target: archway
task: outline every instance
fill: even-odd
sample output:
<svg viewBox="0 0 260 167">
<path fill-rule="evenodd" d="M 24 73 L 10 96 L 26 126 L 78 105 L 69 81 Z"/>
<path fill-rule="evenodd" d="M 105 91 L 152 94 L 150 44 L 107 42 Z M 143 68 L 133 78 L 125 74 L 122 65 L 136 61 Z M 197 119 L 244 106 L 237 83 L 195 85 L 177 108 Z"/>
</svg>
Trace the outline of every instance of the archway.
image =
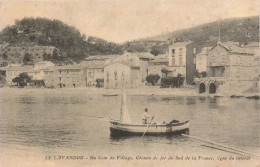
<svg viewBox="0 0 260 167">
<path fill-rule="evenodd" d="M 206 87 L 204 83 L 200 83 L 199 88 L 199 93 L 204 93 L 206 91 Z"/>
<path fill-rule="evenodd" d="M 212 94 L 216 93 L 216 85 L 213 83 L 211 83 L 209 87 L 209 93 Z"/>
</svg>

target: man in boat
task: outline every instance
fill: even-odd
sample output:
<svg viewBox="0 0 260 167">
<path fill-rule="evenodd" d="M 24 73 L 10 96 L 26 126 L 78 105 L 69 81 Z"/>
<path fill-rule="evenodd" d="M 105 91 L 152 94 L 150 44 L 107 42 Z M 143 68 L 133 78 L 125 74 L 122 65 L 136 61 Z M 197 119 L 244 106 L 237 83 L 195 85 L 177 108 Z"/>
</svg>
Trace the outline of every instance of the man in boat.
<svg viewBox="0 0 260 167">
<path fill-rule="evenodd" d="M 145 111 L 142 116 L 142 123 L 145 124 L 151 124 L 151 121 L 149 122 L 150 117 L 151 119 L 155 117 L 152 117 L 152 116 L 148 114 L 148 110 L 149 109 L 145 108 Z"/>
</svg>

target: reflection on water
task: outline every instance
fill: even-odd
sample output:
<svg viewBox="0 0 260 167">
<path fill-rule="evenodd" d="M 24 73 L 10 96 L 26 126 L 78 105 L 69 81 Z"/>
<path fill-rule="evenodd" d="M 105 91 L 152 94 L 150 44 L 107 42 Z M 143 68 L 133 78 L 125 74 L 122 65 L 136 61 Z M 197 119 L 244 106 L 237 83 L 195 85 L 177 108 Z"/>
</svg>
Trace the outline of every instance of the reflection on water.
<svg viewBox="0 0 260 167">
<path fill-rule="evenodd" d="M 26 93 L 22 92 L 1 94 L 0 103 L 0 144 L 1 148 L 10 149 L 14 149 L 21 145 L 27 148 L 24 150 L 41 150 L 50 154 L 56 152 L 72 152 L 109 154 L 110 153 L 122 153 L 126 152 L 131 153 L 151 153 L 191 152 L 199 152 L 202 154 L 215 154 L 210 148 L 201 147 L 200 142 L 179 135 L 169 136 L 144 136 L 118 137 L 110 136 L 109 123 L 101 119 L 96 119 L 87 116 L 89 115 L 115 119 L 119 119 L 120 101 L 120 96 L 111 96 L 105 97 L 101 95 L 92 95 L 82 92 L 66 92 L 58 93 L 46 92 L 36 92 L 32 91 Z M 133 122 L 141 122 L 141 116 L 145 108 L 149 108 L 150 114 L 155 116 L 155 122 L 160 123 L 164 121 L 169 122 L 174 119 L 179 120 L 190 120 L 190 134 L 196 136 L 254 152 L 260 149 L 259 134 L 255 131 L 260 128 L 259 107 L 259 101 L 242 98 L 233 99 L 222 97 L 217 98 L 213 97 L 196 97 L 158 96 L 154 95 L 152 96 L 127 96 L 128 108 Z"/>
</svg>

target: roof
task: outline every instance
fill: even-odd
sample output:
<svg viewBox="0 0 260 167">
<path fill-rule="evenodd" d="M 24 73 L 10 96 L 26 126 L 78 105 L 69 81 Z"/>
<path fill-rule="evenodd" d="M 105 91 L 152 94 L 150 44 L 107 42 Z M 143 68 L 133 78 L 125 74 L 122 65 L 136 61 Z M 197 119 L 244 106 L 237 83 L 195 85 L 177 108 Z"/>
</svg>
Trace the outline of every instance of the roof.
<svg viewBox="0 0 260 167">
<path fill-rule="evenodd" d="M 140 58 L 154 59 L 155 56 L 153 55 L 149 52 L 143 52 L 139 53 L 136 53 L 136 55 Z"/>
<path fill-rule="evenodd" d="M 23 71 L 24 72 L 33 71 L 33 66 L 9 66 L 5 67 L 0 67 L 0 70 L 5 71 Z"/>
<path fill-rule="evenodd" d="M 88 68 L 96 68 L 100 69 L 104 67 L 105 61 L 84 61 L 80 63 L 81 65 L 82 66 Z"/>
<path fill-rule="evenodd" d="M 174 43 L 171 45 L 169 46 L 174 47 L 182 47 L 187 45 L 193 42 L 194 41 L 190 41 L 186 42 L 178 42 Z"/>
<path fill-rule="evenodd" d="M 166 58 L 158 58 L 149 62 L 154 63 L 160 63 L 160 62 L 164 63 L 168 63 L 170 61 Z"/>
<path fill-rule="evenodd" d="M 108 59 L 112 57 L 112 55 L 96 55 L 94 56 L 90 56 L 85 59 L 87 61 L 100 60 L 104 60 Z"/>
<path fill-rule="evenodd" d="M 163 68 L 162 67 L 162 72 L 169 72 L 176 71 L 176 69 L 177 68 L 168 66 Z"/>
<path fill-rule="evenodd" d="M 71 65 L 57 66 L 48 67 L 43 69 L 45 71 L 61 70 L 75 70 L 85 68 L 81 65 L 80 64 L 76 65 Z"/>
<path fill-rule="evenodd" d="M 131 64 L 133 63 L 120 61 L 114 61 L 116 62 L 111 62 L 105 65 L 105 67 L 113 64 L 118 63 L 128 66 L 132 68 L 139 68 L 141 67 Z"/>
<path fill-rule="evenodd" d="M 125 55 L 136 56 L 140 58 L 153 59 L 154 59 L 155 56 L 149 52 L 128 52 L 126 51 L 122 54 L 124 55 L 117 55 L 116 57 L 122 56 Z"/>
<path fill-rule="evenodd" d="M 211 50 L 214 48 L 218 45 L 222 46 L 223 47 L 228 51 L 232 52 L 230 53 L 235 53 L 250 54 L 254 54 L 254 53 L 253 49 L 244 47 L 241 47 L 234 43 L 226 42 L 219 42 L 217 43 L 213 46 Z"/>
<path fill-rule="evenodd" d="M 243 47 L 255 47 L 259 48 L 259 42 L 249 42 L 248 44 Z"/>
<path fill-rule="evenodd" d="M 49 63 L 54 64 L 50 61 L 40 61 L 33 64 L 45 64 Z"/>
<path fill-rule="evenodd" d="M 228 47 L 230 48 L 232 53 L 239 53 L 250 54 L 254 54 L 254 50 L 250 49 L 252 48 L 247 48 L 241 47 L 234 45 Z"/>
</svg>

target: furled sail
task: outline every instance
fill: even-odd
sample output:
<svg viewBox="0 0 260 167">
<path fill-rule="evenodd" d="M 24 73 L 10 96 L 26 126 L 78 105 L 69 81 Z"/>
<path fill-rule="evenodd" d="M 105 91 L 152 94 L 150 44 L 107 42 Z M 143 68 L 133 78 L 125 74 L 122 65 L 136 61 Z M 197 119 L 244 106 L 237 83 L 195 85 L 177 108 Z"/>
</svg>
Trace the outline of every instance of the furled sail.
<svg viewBox="0 0 260 167">
<path fill-rule="evenodd" d="M 131 119 L 128 112 L 127 108 L 126 93 L 124 88 L 123 88 L 121 100 L 121 106 L 120 117 L 120 121 L 124 122 L 125 123 L 131 123 Z"/>
</svg>

